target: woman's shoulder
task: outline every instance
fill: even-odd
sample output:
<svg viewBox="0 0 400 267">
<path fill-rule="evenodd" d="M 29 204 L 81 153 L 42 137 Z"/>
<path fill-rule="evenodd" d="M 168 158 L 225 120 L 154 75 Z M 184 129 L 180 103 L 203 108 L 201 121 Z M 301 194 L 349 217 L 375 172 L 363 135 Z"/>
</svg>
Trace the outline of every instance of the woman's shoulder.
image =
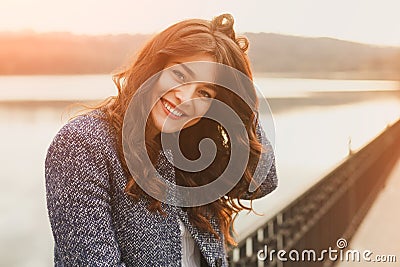
<svg viewBox="0 0 400 267">
<path fill-rule="evenodd" d="M 94 149 L 100 151 L 105 149 L 109 149 L 115 145 L 115 134 L 110 123 L 107 121 L 105 112 L 98 110 L 94 110 L 80 115 L 71 120 L 62 127 L 58 132 L 50 145 L 49 150 L 53 150 L 62 147 L 64 150 L 68 148 L 73 148 L 77 146 L 92 150 Z"/>
<path fill-rule="evenodd" d="M 107 119 L 106 115 L 103 111 L 99 110 L 93 110 L 83 114 L 79 115 L 71 120 L 62 127 L 57 134 L 59 136 L 71 137 L 70 136 L 83 138 L 88 141 L 98 142 L 107 139 L 113 138 L 115 134 L 112 128 L 110 123 Z"/>
</svg>

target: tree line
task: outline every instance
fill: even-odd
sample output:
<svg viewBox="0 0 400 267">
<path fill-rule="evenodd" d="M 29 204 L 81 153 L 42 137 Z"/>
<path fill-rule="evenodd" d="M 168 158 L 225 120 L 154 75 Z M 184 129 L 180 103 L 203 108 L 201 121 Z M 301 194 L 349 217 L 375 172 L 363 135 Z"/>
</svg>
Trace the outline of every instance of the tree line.
<svg viewBox="0 0 400 267">
<path fill-rule="evenodd" d="M 86 74 L 109 73 L 114 71 L 119 67 L 128 63 L 130 59 L 135 53 L 151 36 L 138 34 L 134 35 L 125 34 L 92 36 L 88 35 L 76 35 L 69 33 L 44 33 L 23 32 L 19 33 L 0 33 L 0 75 L 30 74 Z M 254 72 L 282 73 L 302 73 L 303 75 L 319 73 L 350 72 L 378 73 L 382 78 L 400 78 L 395 77 L 400 70 L 400 48 L 369 45 L 330 38 L 310 38 L 267 33 L 244 33 L 250 42 L 249 55 Z"/>
</svg>

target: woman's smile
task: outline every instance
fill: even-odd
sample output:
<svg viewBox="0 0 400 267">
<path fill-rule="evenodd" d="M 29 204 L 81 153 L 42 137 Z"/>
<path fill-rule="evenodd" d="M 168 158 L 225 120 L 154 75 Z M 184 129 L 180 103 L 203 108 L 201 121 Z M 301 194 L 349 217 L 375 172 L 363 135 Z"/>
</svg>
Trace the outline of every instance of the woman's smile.
<svg viewBox="0 0 400 267">
<path fill-rule="evenodd" d="M 169 101 L 161 97 L 160 102 L 162 104 L 164 112 L 172 119 L 176 120 L 179 119 L 184 116 L 187 116 L 184 112 L 177 108 L 176 109 L 176 105 L 175 105 Z"/>
</svg>

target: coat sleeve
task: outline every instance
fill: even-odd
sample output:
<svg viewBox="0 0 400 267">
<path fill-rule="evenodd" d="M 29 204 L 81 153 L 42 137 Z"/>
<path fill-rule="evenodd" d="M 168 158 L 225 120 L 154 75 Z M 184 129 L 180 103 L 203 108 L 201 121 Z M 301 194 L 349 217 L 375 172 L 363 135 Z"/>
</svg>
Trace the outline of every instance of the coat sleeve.
<svg viewBox="0 0 400 267">
<path fill-rule="evenodd" d="M 276 171 L 275 158 L 273 148 L 269 140 L 268 140 L 260 122 L 257 119 L 256 130 L 257 137 L 260 142 L 265 150 L 265 153 L 261 153 L 257 166 L 254 171 L 253 178 L 254 183 L 252 183 L 248 189 L 248 192 L 241 197 L 241 199 L 255 199 L 263 197 L 270 193 L 276 189 L 278 185 L 278 179 Z M 255 190 L 259 187 L 260 190 Z"/>
<path fill-rule="evenodd" d="M 45 173 L 47 208 L 55 244 L 55 261 L 62 262 L 62 266 L 116 266 L 123 267 L 126 265 L 121 260 L 120 252 L 113 229 L 111 213 L 110 196 L 110 185 L 106 161 L 98 141 L 92 138 L 88 134 L 76 129 L 72 129 L 64 126 L 54 139 L 47 152 L 45 163 Z"/>
</svg>

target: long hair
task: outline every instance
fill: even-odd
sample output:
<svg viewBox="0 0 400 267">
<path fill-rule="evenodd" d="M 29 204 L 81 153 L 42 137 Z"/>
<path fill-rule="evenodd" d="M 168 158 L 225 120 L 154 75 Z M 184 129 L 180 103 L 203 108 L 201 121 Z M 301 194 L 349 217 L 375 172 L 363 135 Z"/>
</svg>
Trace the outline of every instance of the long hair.
<svg viewBox="0 0 400 267">
<path fill-rule="evenodd" d="M 116 132 L 117 149 L 122 165 L 128 176 L 125 192 L 135 201 L 142 197 L 147 199 L 149 204 L 147 208 L 152 212 L 158 212 L 166 214 L 162 209 L 160 201 L 151 197 L 139 187 L 127 166 L 123 151 L 122 136 L 123 120 L 133 95 L 146 80 L 165 68 L 171 58 L 192 56 L 198 54 L 207 54 L 212 56 L 216 62 L 227 65 L 241 72 L 252 81 L 252 73 L 247 55 L 248 41 L 243 37 L 237 37 L 233 29 L 234 18 L 228 14 L 222 14 L 211 21 L 196 19 L 186 20 L 175 24 L 153 37 L 135 57 L 130 66 L 115 74 L 113 78 L 118 90 L 118 95 L 109 98 L 97 107 L 107 113 L 107 119 Z M 197 207 L 183 208 L 188 213 L 191 223 L 203 231 L 211 232 L 216 238 L 223 238 L 226 245 L 235 245 L 233 223 L 238 212 L 242 210 L 253 210 L 251 201 L 249 207 L 242 204 L 239 199 L 246 193 L 252 177 L 252 168 L 258 162 L 262 147 L 257 139 L 255 131 L 255 115 L 252 109 L 235 93 L 219 89 L 217 95 L 217 99 L 229 105 L 240 117 L 247 131 L 250 147 L 249 163 L 239 183 L 225 196 L 209 204 Z M 188 186 L 198 186 L 212 181 L 220 175 L 228 164 L 231 144 L 235 142 L 242 143 L 243 137 L 235 133 L 227 135 L 223 127 L 213 120 L 202 118 L 198 123 L 181 131 L 180 136 L 180 146 L 184 155 L 188 158 L 194 159 L 199 156 L 199 151 L 195 149 L 203 138 L 207 137 L 213 139 L 217 147 L 217 155 L 211 166 L 197 173 L 189 173 L 175 168 L 177 184 Z M 154 164 L 160 146 L 159 140 L 146 140 L 147 153 Z M 258 104 L 254 87 L 241 89 L 247 98 L 251 100 L 256 108 Z M 219 223 L 222 236 L 217 233 L 210 223 L 211 216 L 215 217 Z M 149 171 L 144 167 L 134 175 L 148 175 Z M 135 109 L 144 114 L 144 109 L 139 106 Z M 136 161 L 141 162 L 140 154 L 136 154 Z"/>
</svg>

